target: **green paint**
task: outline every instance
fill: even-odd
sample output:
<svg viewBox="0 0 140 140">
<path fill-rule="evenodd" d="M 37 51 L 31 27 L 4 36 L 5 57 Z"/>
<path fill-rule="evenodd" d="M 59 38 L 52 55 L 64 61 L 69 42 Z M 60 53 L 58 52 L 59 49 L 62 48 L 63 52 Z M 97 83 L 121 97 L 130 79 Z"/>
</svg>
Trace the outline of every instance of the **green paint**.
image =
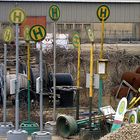
<svg viewBox="0 0 140 140">
<path fill-rule="evenodd" d="M 19 23 L 22 22 L 21 16 L 22 18 L 22 12 L 16 12 L 15 10 L 14 15 L 14 21 L 18 20 Z"/>
<path fill-rule="evenodd" d="M 110 10 L 108 6 L 106 5 L 102 5 L 98 7 L 97 12 L 97 16 L 100 21 L 103 21 L 101 20 L 105 21 L 109 18 L 110 14 Z"/>
<path fill-rule="evenodd" d="M 119 107 L 118 113 L 121 115 L 124 111 L 125 107 L 125 103 L 126 102 L 122 101 Z"/>
<path fill-rule="evenodd" d="M 30 102 L 30 80 L 28 80 L 28 122 L 30 122 L 31 110 L 30 112 L 31 108 L 30 110 L 31 107 Z"/>
<path fill-rule="evenodd" d="M 76 48 L 80 47 L 80 37 L 78 32 L 74 32 L 72 38 L 72 42 L 74 47 Z"/>
<path fill-rule="evenodd" d="M 33 29 L 33 30 L 34 35 L 37 41 L 38 37 L 39 34 L 42 38 L 43 36 L 40 26 L 38 29 L 38 31 L 35 29 Z"/>
<path fill-rule="evenodd" d="M 56 5 L 52 5 L 49 9 L 49 14 L 50 18 L 54 21 L 57 21 L 60 17 L 60 10 L 58 6 Z"/>
<path fill-rule="evenodd" d="M 98 112 L 102 106 L 102 102 L 103 88 L 103 81 L 100 77 L 99 85 L 99 89 L 98 100 Z"/>
</svg>

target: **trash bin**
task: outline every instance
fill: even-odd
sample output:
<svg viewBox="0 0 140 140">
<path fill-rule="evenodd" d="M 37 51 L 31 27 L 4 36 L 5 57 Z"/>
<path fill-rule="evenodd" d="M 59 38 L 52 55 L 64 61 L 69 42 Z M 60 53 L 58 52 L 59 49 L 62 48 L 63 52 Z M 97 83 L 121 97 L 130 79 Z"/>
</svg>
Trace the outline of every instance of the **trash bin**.
<svg viewBox="0 0 140 140">
<path fill-rule="evenodd" d="M 71 74 L 69 73 L 56 73 L 55 78 L 56 76 L 56 86 L 62 86 L 62 88 L 56 90 L 56 94 L 58 95 L 59 93 L 60 97 L 60 101 L 59 99 L 60 105 L 62 107 L 72 107 L 73 105 L 73 100 L 74 92 L 72 88 L 69 87 L 72 86 L 73 86 L 73 78 Z M 53 85 L 53 73 L 49 73 L 48 75 L 48 79 L 47 84 L 48 90 L 51 89 L 52 89 Z"/>
<path fill-rule="evenodd" d="M 72 107 L 73 105 L 73 95 L 74 91 L 71 89 L 69 90 L 60 90 L 60 106 L 63 107 Z"/>
</svg>

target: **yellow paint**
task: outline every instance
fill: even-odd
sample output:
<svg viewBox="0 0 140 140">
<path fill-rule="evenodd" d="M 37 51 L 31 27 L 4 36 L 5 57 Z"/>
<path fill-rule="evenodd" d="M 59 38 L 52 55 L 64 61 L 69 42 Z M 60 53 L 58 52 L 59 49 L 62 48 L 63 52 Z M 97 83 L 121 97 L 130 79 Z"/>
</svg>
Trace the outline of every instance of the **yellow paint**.
<svg viewBox="0 0 140 140">
<path fill-rule="evenodd" d="M 74 34 L 72 38 L 72 42 L 74 47 L 78 48 L 80 45 L 80 38 L 78 33 L 77 32 L 75 33 Z"/>
<path fill-rule="evenodd" d="M 30 30 L 30 36 L 34 41 L 38 42 L 43 40 L 46 36 L 46 31 L 44 27 L 40 25 L 37 25 L 33 26 Z"/>
<path fill-rule="evenodd" d="M 130 102 L 129 104 L 130 106 L 133 102 L 134 104 L 134 102 L 136 99 L 136 98 L 135 96 Z"/>
<path fill-rule="evenodd" d="M 78 59 L 77 70 L 78 68 L 77 77 L 77 87 L 80 87 L 80 60 L 81 48 L 79 44 L 78 51 Z"/>
<path fill-rule="evenodd" d="M 30 43 L 28 41 L 27 46 L 27 56 L 28 54 L 27 59 L 28 71 L 28 80 L 30 80 Z"/>
<path fill-rule="evenodd" d="M 29 35 L 30 29 L 30 25 L 29 27 L 28 25 L 24 27 L 24 37 L 25 41 L 30 41 L 30 33 Z"/>
<path fill-rule="evenodd" d="M 103 51 L 104 39 L 104 18 L 102 16 L 102 27 L 101 40 L 101 46 L 100 55 L 100 59 L 104 58 L 103 57 Z"/>
<path fill-rule="evenodd" d="M 24 21 L 26 16 L 24 11 L 20 8 L 14 8 L 10 13 L 9 17 L 11 22 L 15 24 L 20 24 Z"/>
<path fill-rule="evenodd" d="M 103 5 L 99 7 L 97 11 L 97 15 L 100 20 L 102 20 L 103 17 L 105 21 L 110 15 L 110 11 L 109 8 L 105 5 Z"/>
<path fill-rule="evenodd" d="M 12 28 L 10 27 L 6 27 L 3 32 L 3 40 L 7 43 L 11 42 L 13 40 L 14 36 L 14 32 Z"/>
<path fill-rule="evenodd" d="M 93 58 L 93 54 L 94 48 L 92 47 L 94 47 L 92 42 L 92 46 L 90 48 L 90 85 L 89 96 L 92 97 L 93 95 L 93 61 L 94 63 Z"/>
<path fill-rule="evenodd" d="M 128 109 L 129 109 L 133 108 L 135 104 L 139 101 L 140 101 L 140 97 L 138 97 L 130 106 Z"/>
</svg>

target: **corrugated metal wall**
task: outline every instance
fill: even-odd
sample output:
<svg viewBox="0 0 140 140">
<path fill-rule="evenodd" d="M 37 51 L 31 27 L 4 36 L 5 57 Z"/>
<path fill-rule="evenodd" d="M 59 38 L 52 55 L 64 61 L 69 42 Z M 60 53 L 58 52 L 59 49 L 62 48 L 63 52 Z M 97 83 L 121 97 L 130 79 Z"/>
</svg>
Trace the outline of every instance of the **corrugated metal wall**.
<svg viewBox="0 0 140 140">
<path fill-rule="evenodd" d="M 99 21 L 96 15 L 97 8 L 102 4 L 98 3 L 58 3 L 56 4 L 60 7 L 61 15 L 61 16 L 58 22 L 63 23 L 73 22 L 74 23 L 84 23 L 99 22 Z M 43 2 L 17 2 L 19 3 L 11 2 L 0 2 L 0 19 L 1 23 L 3 20 L 4 22 L 8 21 L 8 17 L 11 9 L 15 7 L 16 4 L 24 9 L 28 16 L 46 16 L 47 18 L 47 22 L 51 22 L 51 21 L 48 14 L 49 8 L 53 3 Z M 128 4 L 122 3 L 114 4 L 108 3 L 108 5 L 110 8 L 110 18 L 106 21 L 109 22 L 120 22 L 124 23 L 129 22 L 129 23 L 140 22 L 140 4 Z"/>
</svg>

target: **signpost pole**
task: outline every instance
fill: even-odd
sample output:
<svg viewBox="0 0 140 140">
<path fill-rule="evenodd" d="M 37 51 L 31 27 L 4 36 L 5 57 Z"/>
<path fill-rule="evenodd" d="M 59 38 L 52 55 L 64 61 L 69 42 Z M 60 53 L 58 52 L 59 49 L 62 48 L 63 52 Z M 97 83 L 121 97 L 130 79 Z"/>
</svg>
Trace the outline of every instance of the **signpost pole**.
<svg viewBox="0 0 140 140">
<path fill-rule="evenodd" d="M 30 124 L 30 119 L 31 121 L 30 116 L 31 116 L 30 113 L 31 115 L 30 110 L 31 110 L 30 107 L 31 107 L 30 102 L 30 90 L 31 86 L 30 81 L 31 83 L 30 77 L 31 79 L 30 74 L 30 44 L 28 40 L 27 45 L 27 56 L 28 54 L 27 58 L 28 72 L 28 121 Z"/>
<path fill-rule="evenodd" d="M 103 47 L 104 43 L 104 17 L 102 15 L 102 27 L 101 40 L 101 46 L 100 55 L 100 59 L 104 58 L 103 57 L 103 49 L 104 45 Z"/>
<path fill-rule="evenodd" d="M 8 131 L 14 127 L 12 123 L 10 122 L 6 122 L 6 107 L 7 99 L 6 101 L 7 91 L 6 89 L 7 85 L 7 44 L 11 42 L 13 38 L 13 29 L 10 27 L 6 27 L 4 31 L 3 32 L 3 39 L 5 43 L 4 44 L 4 79 L 3 77 L 4 81 L 4 88 L 3 93 L 4 97 L 3 102 L 3 122 L 0 123 L 0 135 L 2 136 L 6 136 Z"/>
<path fill-rule="evenodd" d="M 99 101 L 98 106 L 98 111 L 100 109 L 102 105 L 102 101 L 103 89 L 103 80 L 100 74 L 99 87 L 99 92 L 98 103 Z M 100 59 L 104 58 L 103 57 L 103 49 L 104 45 L 103 47 L 104 43 L 104 18 L 102 14 L 102 27 L 101 40 L 101 46 L 100 55 Z"/>
<path fill-rule="evenodd" d="M 76 119 L 79 120 L 79 95 L 80 81 L 80 61 L 81 49 L 80 44 L 79 42 L 78 49 L 78 59 L 77 70 L 78 68 L 77 77 L 77 89 L 78 87 L 77 92 L 77 99 L 76 112 Z"/>
<path fill-rule="evenodd" d="M 94 52 L 93 44 L 94 44 L 92 41 L 92 46 L 90 48 L 90 84 L 89 97 L 89 126 L 91 131 L 92 127 L 92 105 L 93 91 L 93 61 L 94 63 L 93 56 L 93 50 Z"/>
<path fill-rule="evenodd" d="M 93 71 L 94 59 L 93 61 L 94 57 L 94 42 L 95 38 L 94 33 L 90 28 L 87 28 L 87 33 L 90 40 L 92 44 L 91 43 L 90 52 L 90 85 L 89 89 L 90 87 L 89 92 L 89 129 L 92 130 L 92 106 L 93 92 L 94 88 L 93 90 L 93 78 L 94 80 L 93 75 Z"/>
<path fill-rule="evenodd" d="M 43 41 L 46 36 L 46 29 L 41 25 L 36 25 L 32 26 L 32 27 L 29 32 L 31 39 L 35 41 L 35 42 L 39 42 L 40 46 L 40 54 L 39 59 L 40 79 L 40 131 L 36 130 L 36 131 L 32 133 L 32 140 L 37 140 L 35 139 L 44 140 L 48 138 L 48 139 L 50 138 L 51 140 L 51 134 L 49 132 L 43 131 L 43 59 L 42 44 L 42 39 Z"/>
<path fill-rule="evenodd" d="M 3 108 L 3 121 L 5 125 L 6 121 L 6 93 L 7 95 L 6 90 L 7 82 L 6 78 L 7 72 L 7 45 L 5 42 L 4 47 L 4 95 Z"/>
<path fill-rule="evenodd" d="M 20 128 L 26 130 L 28 132 L 29 136 L 32 132 L 40 130 L 39 129 L 39 125 L 36 123 L 32 121 L 31 120 L 31 94 L 30 96 L 31 92 L 31 73 L 30 69 L 31 71 L 30 62 L 30 46 L 31 48 L 30 43 L 30 36 L 29 34 L 30 28 L 29 26 L 25 26 L 24 29 L 24 40 L 26 41 L 27 51 L 27 85 L 28 101 L 28 117 L 27 121 L 23 121 L 20 125 Z"/>
<path fill-rule="evenodd" d="M 55 122 L 56 118 L 56 22 L 54 22 L 54 29 L 53 38 L 54 42 L 53 40 L 54 46 L 53 44 L 54 57 L 54 61 L 53 64 L 54 62 L 54 66 L 53 79 L 53 101 L 54 99 L 53 106 L 53 119 Z"/>
<path fill-rule="evenodd" d="M 101 34 L 101 43 L 100 56 L 100 60 L 104 59 L 103 58 L 103 49 L 104 45 L 103 47 L 104 43 L 104 23 L 108 18 L 110 16 L 110 12 L 109 7 L 105 5 L 100 5 L 102 6 L 98 7 L 97 12 L 97 16 L 102 23 L 101 25 L 102 25 L 101 31 L 102 29 Z M 103 75 L 105 75 L 105 73 L 101 75 L 100 73 L 99 88 L 98 103 L 98 110 L 100 113 L 100 108 L 102 105 L 102 101 L 103 87 Z"/>
<path fill-rule="evenodd" d="M 43 59 L 42 52 L 42 42 L 40 42 L 40 130 L 42 133 L 43 129 L 43 77 L 42 72 L 43 74 L 43 70 L 42 67 L 43 69 L 42 64 Z"/>
<path fill-rule="evenodd" d="M 56 121 L 56 22 L 60 17 L 60 10 L 58 6 L 56 5 L 52 5 L 49 9 L 49 15 L 50 17 L 54 22 L 53 37 L 53 44 L 54 42 L 53 47 L 53 52 L 54 50 L 53 55 L 54 55 L 53 58 L 54 58 L 53 63 L 54 63 L 53 66 L 54 64 L 53 75 L 53 121 Z"/>
<path fill-rule="evenodd" d="M 7 136 L 7 140 L 11 140 L 15 139 L 20 140 L 24 139 L 26 140 L 27 138 L 27 132 L 23 130 L 19 129 L 19 24 L 21 24 L 25 19 L 25 14 L 23 10 L 19 8 L 16 8 L 12 10 L 9 17 L 10 17 L 10 21 L 14 24 L 15 24 L 16 28 L 16 42 L 15 40 L 16 44 L 16 74 L 15 89 L 16 99 L 15 104 L 16 102 L 15 109 L 15 130 L 12 130 L 8 131 Z"/>
<path fill-rule="evenodd" d="M 79 118 L 79 94 L 80 90 L 79 92 L 80 88 L 80 58 L 81 52 L 80 39 L 79 35 L 76 31 L 76 34 L 75 32 L 72 38 L 72 42 L 74 47 L 79 49 L 77 51 L 78 55 L 77 70 L 77 85 L 76 100 L 76 120 L 80 119 Z"/>
<path fill-rule="evenodd" d="M 19 61 L 18 63 L 19 57 L 19 32 L 18 34 L 19 29 L 19 25 L 17 23 L 16 25 L 16 81 L 15 85 L 16 91 L 16 102 L 15 117 L 15 124 L 16 122 L 15 129 L 18 130 L 19 128 L 19 78 L 18 80 L 19 73 L 18 75 L 19 69 Z"/>
</svg>

